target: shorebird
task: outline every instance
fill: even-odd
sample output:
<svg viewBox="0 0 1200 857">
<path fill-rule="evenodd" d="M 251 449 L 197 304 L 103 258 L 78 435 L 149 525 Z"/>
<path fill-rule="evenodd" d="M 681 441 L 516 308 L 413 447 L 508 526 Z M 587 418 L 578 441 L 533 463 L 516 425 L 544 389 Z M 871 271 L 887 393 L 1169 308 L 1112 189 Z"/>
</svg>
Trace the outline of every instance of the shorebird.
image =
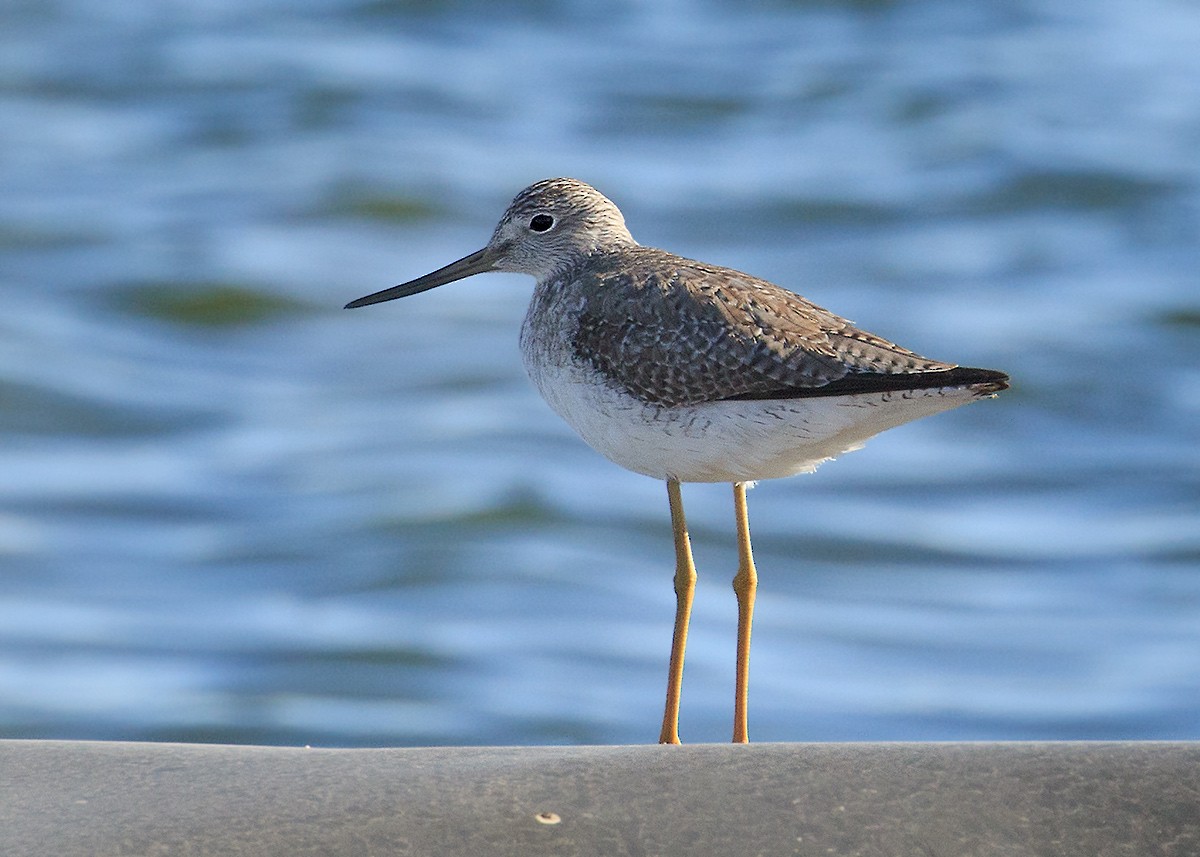
<svg viewBox="0 0 1200 857">
<path fill-rule="evenodd" d="M 589 445 L 620 466 L 666 482 L 674 538 L 676 610 L 660 743 L 679 743 L 678 719 L 684 657 L 696 577 L 681 496 L 681 482 L 732 482 L 739 561 L 733 584 L 738 604 L 734 742 L 746 742 L 749 650 L 757 580 L 748 527 L 746 487 L 755 481 L 811 472 L 819 463 L 857 447 L 881 431 L 997 393 L 1009 385 L 1005 373 L 930 360 L 862 329 L 786 289 L 736 270 L 710 265 L 636 243 L 616 205 L 588 184 L 559 177 L 534 183 L 515 196 L 485 247 L 430 274 L 349 302 L 351 309 L 409 296 L 482 272 L 503 271 L 533 275 L 537 280 L 519 338 L 524 367 L 546 401 Z"/>
</svg>

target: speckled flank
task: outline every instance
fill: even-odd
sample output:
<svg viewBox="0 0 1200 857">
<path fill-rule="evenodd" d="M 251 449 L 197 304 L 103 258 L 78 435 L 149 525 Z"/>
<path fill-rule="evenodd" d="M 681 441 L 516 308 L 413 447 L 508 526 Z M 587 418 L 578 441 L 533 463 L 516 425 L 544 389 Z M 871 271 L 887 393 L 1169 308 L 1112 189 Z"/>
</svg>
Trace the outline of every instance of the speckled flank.
<svg viewBox="0 0 1200 857">
<path fill-rule="evenodd" d="M 965 386 L 886 391 L 849 395 L 746 400 L 728 400 L 669 406 L 645 402 L 606 382 L 583 361 L 564 362 L 525 350 L 527 370 L 550 406 L 592 447 L 624 468 L 655 478 L 692 482 L 740 482 L 783 477 L 813 470 L 824 461 L 861 446 L 870 437 L 889 428 L 960 405 L 990 393 L 984 388 Z"/>
</svg>

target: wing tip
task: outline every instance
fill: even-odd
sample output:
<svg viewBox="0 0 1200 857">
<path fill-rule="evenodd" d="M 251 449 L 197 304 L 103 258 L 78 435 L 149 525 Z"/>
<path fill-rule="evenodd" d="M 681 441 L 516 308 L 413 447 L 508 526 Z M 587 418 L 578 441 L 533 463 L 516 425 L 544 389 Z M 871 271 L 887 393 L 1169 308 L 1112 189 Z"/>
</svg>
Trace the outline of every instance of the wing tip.
<svg viewBox="0 0 1200 857">
<path fill-rule="evenodd" d="M 765 394 L 746 394 L 729 398 L 736 400 L 743 399 L 776 399 L 843 396 L 911 390 L 961 388 L 970 388 L 980 396 L 995 395 L 1011 386 L 1008 374 L 997 370 L 954 366 L 949 368 L 916 372 L 884 373 L 861 372 L 849 374 L 821 386 L 783 388 Z"/>
</svg>

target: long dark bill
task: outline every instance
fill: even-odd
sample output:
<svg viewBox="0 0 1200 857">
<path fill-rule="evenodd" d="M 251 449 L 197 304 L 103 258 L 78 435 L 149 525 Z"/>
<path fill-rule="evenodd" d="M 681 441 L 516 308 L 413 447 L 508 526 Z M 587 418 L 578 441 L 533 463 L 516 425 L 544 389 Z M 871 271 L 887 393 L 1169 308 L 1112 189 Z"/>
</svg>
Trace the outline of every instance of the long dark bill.
<svg viewBox="0 0 1200 857">
<path fill-rule="evenodd" d="M 344 308 L 355 308 L 383 302 L 412 295 L 477 274 L 495 270 L 493 253 L 486 247 L 433 272 L 408 282 L 359 298 L 348 303 Z"/>
</svg>

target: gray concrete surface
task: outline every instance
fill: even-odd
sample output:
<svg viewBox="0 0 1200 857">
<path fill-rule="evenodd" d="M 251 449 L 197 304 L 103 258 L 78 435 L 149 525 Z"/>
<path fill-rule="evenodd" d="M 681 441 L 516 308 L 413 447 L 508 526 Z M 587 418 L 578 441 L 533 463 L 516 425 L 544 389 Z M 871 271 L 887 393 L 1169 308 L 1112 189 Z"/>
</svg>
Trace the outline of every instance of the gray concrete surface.
<svg viewBox="0 0 1200 857">
<path fill-rule="evenodd" d="M 1080 855 L 1200 855 L 1200 743 L 814 744 L 333 750 L 162 744 L 0 741 L 0 854 L 105 857 L 109 855 L 697 855 L 921 855 Z"/>
</svg>

